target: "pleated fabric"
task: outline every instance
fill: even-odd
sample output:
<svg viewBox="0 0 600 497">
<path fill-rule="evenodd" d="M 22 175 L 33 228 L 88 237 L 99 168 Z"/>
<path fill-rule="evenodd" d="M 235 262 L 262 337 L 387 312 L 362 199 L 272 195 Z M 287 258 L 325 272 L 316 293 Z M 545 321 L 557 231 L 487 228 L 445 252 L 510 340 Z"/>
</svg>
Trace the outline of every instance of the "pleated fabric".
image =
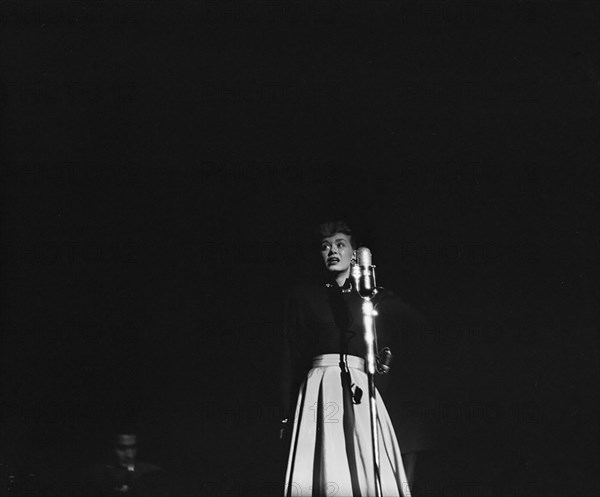
<svg viewBox="0 0 600 497">
<path fill-rule="evenodd" d="M 358 357 L 335 354 L 325 354 L 314 358 L 312 368 L 301 386 L 295 413 L 285 484 L 285 497 L 311 496 L 363 497 L 376 495 L 371 434 L 367 376 L 364 370 L 364 360 Z M 376 398 L 382 492 L 383 497 L 410 497 L 410 491 L 403 465 L 400 450 L 392 424 L 382 399 L 377 391 Z"/>
</svg>

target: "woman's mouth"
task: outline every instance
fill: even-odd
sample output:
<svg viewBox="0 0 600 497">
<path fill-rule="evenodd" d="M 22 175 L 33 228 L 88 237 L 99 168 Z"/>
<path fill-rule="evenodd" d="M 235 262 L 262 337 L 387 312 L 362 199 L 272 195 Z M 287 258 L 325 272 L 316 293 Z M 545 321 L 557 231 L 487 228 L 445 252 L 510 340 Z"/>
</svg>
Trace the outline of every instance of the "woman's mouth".
<svg viewBox="0 0 600 497">
<path fill-rule="evenodd" d="M 334 257 L 327 259 L 327 264 L 330 265 L 334 265 L 340 262 L 340 259 L 335 257 Z"/>
</svg>

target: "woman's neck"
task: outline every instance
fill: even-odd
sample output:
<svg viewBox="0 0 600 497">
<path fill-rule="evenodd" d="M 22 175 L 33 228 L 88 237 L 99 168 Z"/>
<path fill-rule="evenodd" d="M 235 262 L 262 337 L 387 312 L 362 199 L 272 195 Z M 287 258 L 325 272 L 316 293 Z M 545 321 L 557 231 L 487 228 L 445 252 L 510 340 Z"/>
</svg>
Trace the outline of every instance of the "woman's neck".
<svg viewBox="0 0 600 497">
<path fill-rule="evenodd" d="M 350 270 L 348 269 L 344 271 L 337 274 L 335 278 L 337 283 L 339 287 L 343 286 L 350 275 Z"/>
</svg>

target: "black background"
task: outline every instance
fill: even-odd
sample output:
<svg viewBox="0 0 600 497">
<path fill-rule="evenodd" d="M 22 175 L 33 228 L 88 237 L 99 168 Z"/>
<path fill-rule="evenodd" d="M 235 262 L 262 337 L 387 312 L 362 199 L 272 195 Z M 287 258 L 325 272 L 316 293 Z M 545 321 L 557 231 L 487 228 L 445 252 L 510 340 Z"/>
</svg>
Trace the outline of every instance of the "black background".
<svg viewBox="0 0 600 497">
<path fill-rule="evenodd" d="M 373 253 L 380 281 L 430 317 L 435 328 L 416 331 L 402 342 L 398 372 L 413 389 L 431 388 L 435 408 L 421 414 L 441 436 L 432 487 L 441 495 L 593 495 L 598 493 L 598 468 L 597 197 L 599 71 L 596 2 L 376 2 L 369 4 L 330 2 L 3 2 L 2 7 L 2 428 L 2 459 L 58 486 L 76 480 L 77 469 L 103 455 L 106 433 L 125 418 L 141 425 L 141 457 L 166 467 L 188 495 L 279 495 L 286 456 L 277 439 L 277 345 L 285 287 L 319 266 L 312 230 L 321 220 L 342 217 L 356 225 Z"/>
</svg>

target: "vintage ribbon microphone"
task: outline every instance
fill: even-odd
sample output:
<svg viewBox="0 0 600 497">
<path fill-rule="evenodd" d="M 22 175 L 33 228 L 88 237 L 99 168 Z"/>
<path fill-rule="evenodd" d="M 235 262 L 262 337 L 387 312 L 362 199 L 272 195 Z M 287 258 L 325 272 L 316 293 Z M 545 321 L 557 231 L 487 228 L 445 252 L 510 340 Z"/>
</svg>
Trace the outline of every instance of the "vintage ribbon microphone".
<svg viewBox="0 0 600 497">
<path fill-rule="evenodd" d="M 376 358 L 377 342 L 374 319 L 377 314 L 374 308 L 373 299 L 377 293 L 375 274 L 375 267 L 372 263 L 372 253 L 367 247 L 359 247 L 356 252 L 356 261 L 352 267 L 351 274 L 358 292 L 363 301 L 362 306 L 363 319 L 365 331 L 365 342 L 366 346 L 365 367 L 368 379 L 369 400 L 373 456 L 376 497 L 382 497 L 381 478 L 380 472 L 379 441 L 377 425 L 377 416 L 376 393 L 374 378 L 376 370 Z"/>
</svg>

